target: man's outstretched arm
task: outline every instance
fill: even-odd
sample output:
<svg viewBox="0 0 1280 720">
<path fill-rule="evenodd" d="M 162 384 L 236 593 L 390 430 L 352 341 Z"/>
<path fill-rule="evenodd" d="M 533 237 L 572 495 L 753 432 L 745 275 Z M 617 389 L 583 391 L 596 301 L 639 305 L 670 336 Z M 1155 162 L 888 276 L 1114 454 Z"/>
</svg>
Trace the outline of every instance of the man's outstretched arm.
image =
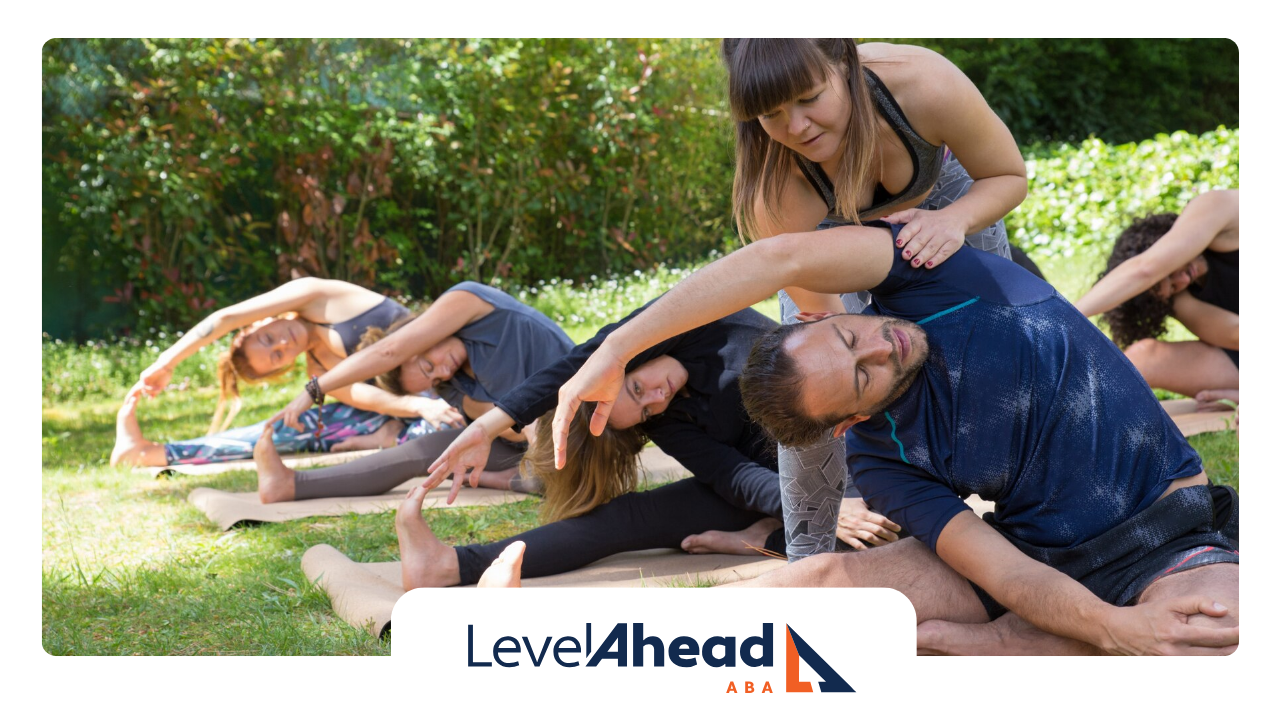
<svg viewBox="0 0 1280 720">
<path fill-rule="evenodd" d="M 590 426 L 594 435 L 602 433 L 612 406 L 620 391 L 627 363 L 640 352 L 660 342 L 749 307 L 785 287 L 797 287 L 817 293 L 835 294 L 868 290 L 883 282 L 892 268 L 894 249 L 889 231 L 882 228 L 851 226 L 800 235 L 783 235 L 753 243 L 701 269 L 677 285 L 608 338 L 561 391 L 552 430 L 558 467 L 562 467 L 569 423 L 581 402 L 597 402 Z"/>
<path fill-rule="evenodd" d="M 939 557 L 957 572 L 986 590 L 992 597 L 1020 617 L 1046 632 L 1087 642 L 1115 654 L 1184 654 L 1196 648 L 1217 648 L 1238 645 L 1239 628 L 1211 628 L 1188 624 L 1185 618 L 1196 613 L 1220 617 L 1228 611 L 1213 598 L 1196 596 L 1172 599 L 1121 608 L 1103 602 L 1082 585 L 1066 575 L 1025 555 L 970 511 L 956 515 L 941 531 L 935 548 Z"/>
</svg>

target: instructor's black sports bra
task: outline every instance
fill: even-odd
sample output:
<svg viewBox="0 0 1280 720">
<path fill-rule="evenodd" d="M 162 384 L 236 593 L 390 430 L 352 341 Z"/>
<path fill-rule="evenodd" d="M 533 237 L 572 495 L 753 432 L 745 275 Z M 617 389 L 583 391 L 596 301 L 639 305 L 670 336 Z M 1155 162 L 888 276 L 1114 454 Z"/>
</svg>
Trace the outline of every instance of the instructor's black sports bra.
<svg viewBox="0 0 1280 720">
<path fill-rule="evenodd" d="M 945 148 L 931 144 L 916 133 L 907 120 L 905 115 L 881 80 L 869 69 L 863 68 L 864 76 L 876 109 L 895 131 L 907 149 L 913 164 L 912 179 L 901 192 L 892 195 L 877 182 L 871 206 L 859 210 L 859 217 L 864 221 L 878 219 L 884 211 L 906 198 L 918 197 L 931 189 L 939 178 L 944 161 Z M 821 167 L 796 152 L 795 158 L 803 174 L 827 204 L 829 221 L 847 225 L 852 220 L 834 214 L 836 207 L 834 185 Z"/>
</svg>

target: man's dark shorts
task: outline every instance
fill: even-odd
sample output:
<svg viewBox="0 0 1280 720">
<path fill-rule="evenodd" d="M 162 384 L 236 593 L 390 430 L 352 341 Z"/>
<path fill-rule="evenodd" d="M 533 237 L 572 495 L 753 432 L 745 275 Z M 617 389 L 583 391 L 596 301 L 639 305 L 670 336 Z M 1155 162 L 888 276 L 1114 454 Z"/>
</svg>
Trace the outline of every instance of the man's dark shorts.
<svg viewBox="0 0 1280 720">
<path fill-rule="evenodd" d="M 1007 539 L 1030 557 L 1051 566 L 1078 581 L 1104 601 L 1118 606 L 1131 605 L 1151 583 L 1165 576 L 1210 564 L 1239 562 L 1238 515 L 1238 495 L 1231 487 L 1203 485 L 1179 489 L 1112 529 L 1089 541 L 1070 549 L 1036 547 L 1006 535 Z M 973 586 L 992 621 L 1008 611 L 978 586 Z M 992 514 L 988 513 L 983 519 L 992 522 Z"/>
</svg>

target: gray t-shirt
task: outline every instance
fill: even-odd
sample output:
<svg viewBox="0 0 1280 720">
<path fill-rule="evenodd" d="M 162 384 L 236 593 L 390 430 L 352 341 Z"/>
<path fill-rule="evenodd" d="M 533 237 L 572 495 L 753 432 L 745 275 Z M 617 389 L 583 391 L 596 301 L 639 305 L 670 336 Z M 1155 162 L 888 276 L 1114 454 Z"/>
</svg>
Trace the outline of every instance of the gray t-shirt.
<svg viewBox="0 0 1280 720">
<path fill-rule="evenodd" d="M 488 315 L 462 328 L 454 335 L 463 341 L 474 378 L 460 371 L 436 389 L 440 397 L 454 407 L 461 409 L 464 395 L 483 402 L 493 403 L 545 367 L 565 356 L 575 346 L 562 329 L 540 312 L 519 302 L 503 291 L 468 280 L 451 287 L 446 293 L 461 290 L 471 293 L 495 308 Z"/>
</svg>

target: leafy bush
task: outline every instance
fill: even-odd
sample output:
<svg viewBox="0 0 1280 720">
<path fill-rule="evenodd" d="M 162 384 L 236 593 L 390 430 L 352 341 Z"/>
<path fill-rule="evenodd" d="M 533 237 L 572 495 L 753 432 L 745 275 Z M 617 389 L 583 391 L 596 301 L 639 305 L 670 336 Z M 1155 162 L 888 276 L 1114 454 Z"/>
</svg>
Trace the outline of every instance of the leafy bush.
<svg viewBox="0 0 1280 720">
<path fill-rule="evenodd" d="M 1239 187 L 1239 131 L 1221 128 L 1199 136 L 1179 132 L 1136 143 L 1109 145 L 1097 139 L 1036 150 L 1026 157 L 1030 188 L 1026 200 L 1005 219 L 1012 242 L 1034 254 L 1086 252 L 1095 255 L 1108 255 L 1116 237 L 1133 219 L 1157 212 L 1178 212 L 1193 197 L 1208 190 Z"/>
<path fill-rule="evenodd" d="M 431 296 L 463 278 L 530 286 L 548 278 L 606 277 L 667 264 L 686 266 L 735 244 L 729 213 L 733 166 L 732 134 L 724 106 L 722 71 L 713 40 L 53 40 L 43 53 L 44 329 L 54 337 L 101 337 L 159 327 L 189 327 L 211 309 L 264 291 L 298 275 L 332 276 L 400 295 Z M 1094 132 L 1105 138 L 1150 137 L 1160 130 L 1203 129 L 1236 121 L 1235 47 L 1229 41 L 1029 40 L 927 41 L 967 71 L 1020 139 L 1074 137 Z"/>
</svg>

